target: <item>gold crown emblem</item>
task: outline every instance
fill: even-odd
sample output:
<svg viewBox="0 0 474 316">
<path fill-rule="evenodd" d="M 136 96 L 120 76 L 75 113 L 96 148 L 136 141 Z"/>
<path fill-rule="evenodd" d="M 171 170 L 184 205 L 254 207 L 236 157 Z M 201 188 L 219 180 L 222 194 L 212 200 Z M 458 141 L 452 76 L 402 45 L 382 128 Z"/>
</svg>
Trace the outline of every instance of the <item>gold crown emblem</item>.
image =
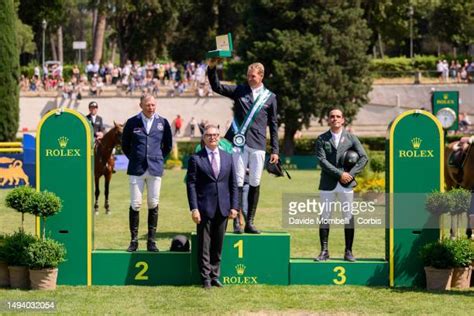
<svg viewBox="0 0 474 316">
<path fill-rule="evenodd" d="M 448 98 L 448 94 L 443 94 L 443 99 L 447 100 Z"/>
<path fill-rule="evenodd" d="M 291 159 L 289 158 L 285 158 L 285 164 L 290 164 L 291 163 Z"/>
<path fill-rule="evenodd" d="M 242 264 L 238 264 L 235 266 L 236 272 L 239 275 L 243 275 L 245 272 L 246 266 Z"/>
<path fill-rule="evenodd" d="M 411 142 L 414 149 L 419 149 L 421 145 L 422 141 L 422 139 L 417 137 L 416 137 L 412 139 L 411 138 Z"/>
<path fill-rule="evenodd" d="M 63 148 L 65 148 L 67 146 L 69 139 L 67 137 L 63 136 L 59 138 L 58 137 L 58 142 L 60 147 Z"/>
</svg>

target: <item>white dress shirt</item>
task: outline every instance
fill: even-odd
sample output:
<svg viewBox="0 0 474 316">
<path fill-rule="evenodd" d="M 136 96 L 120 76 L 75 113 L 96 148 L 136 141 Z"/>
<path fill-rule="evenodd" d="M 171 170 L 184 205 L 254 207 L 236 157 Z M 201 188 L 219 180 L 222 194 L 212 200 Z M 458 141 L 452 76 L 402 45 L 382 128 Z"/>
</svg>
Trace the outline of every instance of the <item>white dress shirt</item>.
<svg viewBox="0 0 474 316">
<path fill-rule="evenodd" d="M 255 101 L 259 95 L 263 90 L 264 89 L 264 85 L 263 84 L 259 87 L 254 89 L 252 88 L 251 87 L 253 98 L 254 102 Z"/>
<path fill-rule="evenodd" d="M 341 138 L 342 133 L 342 129 L 340 132 L 336 134 L 331 131 L 332 136 L 334 143 L 336 147 L 337 148 Z"/>
<path fill-rule="evenodd" d="M 154 120 L 154 115 L 150 118 L 146 117 L 142 111 L 141 116 L 142 120 L 147 133 L 148 134 L 149 134 Z"/>
</svg>

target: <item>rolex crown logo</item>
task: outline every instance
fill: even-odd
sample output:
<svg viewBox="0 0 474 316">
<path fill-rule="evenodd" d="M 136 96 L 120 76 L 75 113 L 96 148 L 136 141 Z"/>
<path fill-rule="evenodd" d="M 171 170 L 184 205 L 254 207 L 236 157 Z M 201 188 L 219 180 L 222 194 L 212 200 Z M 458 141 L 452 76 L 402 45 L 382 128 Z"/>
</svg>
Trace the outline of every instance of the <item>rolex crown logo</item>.
<svg viewBox="0 0 474 316">
<path fill-rule="evenodd" d="M 448 99 L 448 94 L 443 94 L 443 99 L 446 100 Z"/>
<path fill-rule="evenodd" d="M 235 266 L 236 272 L 239 275 L 243 275 L 245 272 L 246 266 L 242 264 L 238 264 Z"/>
<path fill-rule="evenodd" d="M 422 139 L 417 137 L 416 137 L 412 139 L 411 138 L 411 142 L 414 149 L 419 149 L 421 145 L 422 141 Z"/>
<path fill-rule="evenodd" d="M 67 137 L 63 136 L 59 138 L 58 137 L 58 142 L 60 147 L 63 148 L 65 148 L 67 146 L 69 139 Z"/>
</svg>

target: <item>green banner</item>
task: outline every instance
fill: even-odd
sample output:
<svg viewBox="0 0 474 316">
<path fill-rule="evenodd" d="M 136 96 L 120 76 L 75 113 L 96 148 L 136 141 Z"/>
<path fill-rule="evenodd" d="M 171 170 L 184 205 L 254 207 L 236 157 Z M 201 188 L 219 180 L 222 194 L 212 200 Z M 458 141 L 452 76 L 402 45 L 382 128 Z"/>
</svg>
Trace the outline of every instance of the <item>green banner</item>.
<svg viewBox="0 0 474 316">
<path fill-rule="evenodd" d="M 64 204 L 61 212 L 46 221 L 46 235 L 64 244 L 67 250 L 67 261 L 59 266 L 58 284 L 79 285 L 91 285 L 92 215 L 92 154 L 92 135 L 89 123 L 83 115 L 73 110 L 65 109 L 63 110 L 54 110 L 46 114 L 39 123 L 37 141 L 37 189 L 53 192 L 59 196 Z M 37 232 L 40 228 L 37 219 Z"/>
<path fill-rule="evenodd" d="M 405 286 L 422 285 L 424 281 L 423 266 L 419 257 L 419 251 L 423 245 L 440 237 L 439 236 L 439 224 L 425 208 L 426 195 L 436 190 L 443 191 L 444 183 L 443 163 L 444 159 L 444 147 L 443 130 L 438 120 L 428 111 L 412 110 L 403 113 L 396 118 L 390 126 L 388 155 L 389 159 L 387 188 L 389 193 L 387 204 L 390 227 L 386 233 L 389 241 L 388 254 L 390 265 L 390 286 Z M 407 199 L 407 194 L 411 194 L 411 198 Z"/>
</svg>

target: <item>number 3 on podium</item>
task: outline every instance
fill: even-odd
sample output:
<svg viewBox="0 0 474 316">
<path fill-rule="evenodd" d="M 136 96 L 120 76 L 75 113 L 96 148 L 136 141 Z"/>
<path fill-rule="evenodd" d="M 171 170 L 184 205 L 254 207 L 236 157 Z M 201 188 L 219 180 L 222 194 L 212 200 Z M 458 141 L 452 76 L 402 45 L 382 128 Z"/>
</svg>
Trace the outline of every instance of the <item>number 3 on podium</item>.
<svg viewBox="0 0 474 316">
<path fill-rule="evenodd" d="M 234 243 L 233 248 L 238 248 L 238 258 L 241 259 L 243 258 L 243 249 L 244 243 L 243 245 L 243 241 L 242 239 L 238 241 L 239 242 Z"/>
<path fill-rule="evenodd" d="M 333 279 L 334 284 L 338 285 L 342 285 L 346 283 L 347 278 L 345 274 L 346 271 L 344 267 L 340 266 L 336 266 L 333 270 L 333 272 L 336 272 L 338 278 Z"/>
</svg>

